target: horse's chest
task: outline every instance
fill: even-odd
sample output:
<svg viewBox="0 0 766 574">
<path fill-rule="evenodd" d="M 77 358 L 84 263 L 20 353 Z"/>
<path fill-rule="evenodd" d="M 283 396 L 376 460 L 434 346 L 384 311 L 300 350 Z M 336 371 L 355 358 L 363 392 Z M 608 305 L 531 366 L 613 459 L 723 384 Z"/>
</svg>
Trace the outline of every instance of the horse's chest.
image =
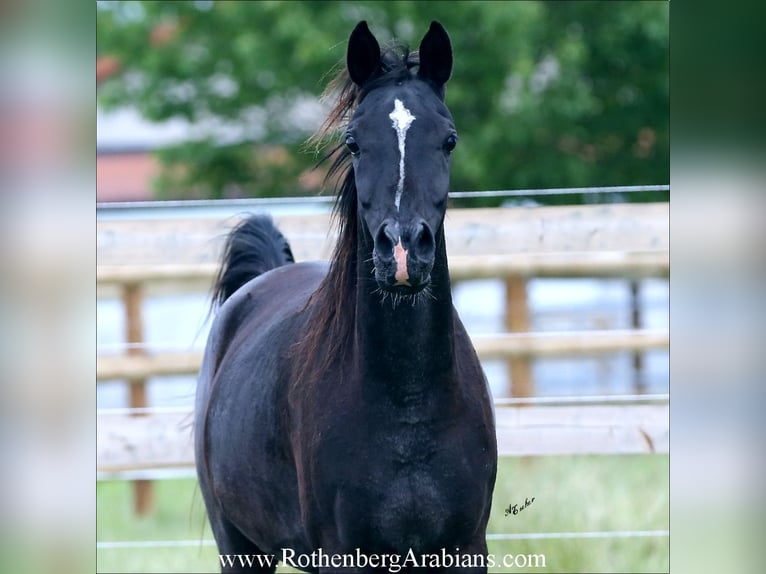
<svg viewBox="0 0 766 574">
<path fill-rule="evenodd" d="M 321 541 L 332 532 L 343 548 L 363 548 L 371 552 L 408 552 L 409 548 L 425 553 L 467 538 L 475 530 L 482 516 L 490 473 L 483 456 L 483 435 L 476 432 L 476 425 L 457 424 L 455 415 L 447 409 L 414 408 L 392 412 L 376 405 L 370 408 L 346 411 L 343 416 L 328 420 L 317 438 L 311 467 L 315 473 L 310 478 L 316 523 L 325 525 L 317 540 Z"/>
<path fill-rule="evenodd" d="M 375 506 L 370 513 L 371 525 L 377 536 L 388 545 L 401 551 L 411 548 L 426 549 L 432 541 L 441 539 L 450 515 L 450 492 L 443 475 L 426 466 L 413 464 L 404 467 L 390 475 L 390 480 L 381 485 L 377 493 Z"/>
<path fill-rule="evenodd" d="M 410 548 L 425 550 L 443 539 L 453 519 L 456 505 L 455 493 L 464 487 L 461 472 L 455 472 L 461 465 L 461 460 L 454 460 L 445 450 L 442 437 L 421 425 L 411 425 L 404 428 L 389 428 L 387 432 L 373 437 L 375 455 L 362 470 L 363 478 L 356 483 L 362 490 L 353 489 L 353 496 L 361 496 L 361 504 L 345 506 L 350 511 L 346 516 L 338 517 L 341 521 L 355 522 L 358 526 L 346 531 L 365 532 L 382 549 L 393 549 L 404 551 Z M 351 492 L 341 492 L 341 497 Z"/>
</svg>

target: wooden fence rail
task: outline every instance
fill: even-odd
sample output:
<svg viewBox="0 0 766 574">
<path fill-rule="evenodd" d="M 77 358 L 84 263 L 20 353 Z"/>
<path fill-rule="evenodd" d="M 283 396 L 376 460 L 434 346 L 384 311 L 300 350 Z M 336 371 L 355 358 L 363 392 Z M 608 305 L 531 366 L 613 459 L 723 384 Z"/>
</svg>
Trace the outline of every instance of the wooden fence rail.
<svg viewBox="0 0 766 574">
<path fill-rule="evenodd" d="M 667 277 L 669 273 L 669 252 L 662 250 L 638 252 L 570 252 L 566 253 L 454 256 L 449 259 L 450 274 L 453 280 L 500 278 L 516 276 L 525 277 Z M 102 285 L 121 285 L 170 281 L 179 283 L 188 281 L 211 282 L 218 268 L 218 263 L 176 264 L 172 263 L 156 264 L 99 265 L 97 269 L 97 284 Z"/>
<path fill-rule="evenodd" d="M 668 220 L 669 216 L 668 203 L 658 204 L 625 204 L 561 207 L 468 209 L 449 210 L 445 222 L 445 233 L 451 267 L 462 257 L 549 254 L 553 259 L 565 253 L 590 252 L 640 253 L 667 251 L 669 246 Z M 217 263 L 227 233 L 241 218 L 236 216 L 228 218 L 117 220 L 106 219 L 97 222 L 97 263 L 99 267 L 107 266 Z M 274 216 L 275 222 L 289 241 L 297 261 L 328 259 L 335 241 L 334 231 L 328 214 Z"/>
<path fill-rule="evenodd" d="M 496 409 L 498 449 L 501 456 L 595 454 L 634 454 L 667 453 L 669 446 L 669 406 L 665 404 L 653 405 L 526 406 L 522 407 L 501 406 Z M 140 470 L 192 467 L 194 463 L 192 436 L 192 410 L 177 409 L 170 411 L 165 410 L 139 417 L 121 412 L 116 414 L 100 413 L 97 420 L 97 470 L 102 473 L 115 473 Z"/>
<path fill-rule="evenodd" d="M 510 333 L 487 336 L 474 336 L 472 340 L 480 359 L 493 359 L 536 356 L 551 356 L 605 353 L 624 351 L 641 351 L 669 347 L 669 334 L 667 330 L 611 330 L 604 331 L 547 332 L 543 333 Z M 198 372 L 202 359 L 202 351 L 164 351 L 153 353 L 147 349 L 143 354 L 121 355 L 99 355 L 97 359 L 97 380 L 101 381 L 119 379 L 142 380 L 152 376 L 192 375 Z"/>
</svg>

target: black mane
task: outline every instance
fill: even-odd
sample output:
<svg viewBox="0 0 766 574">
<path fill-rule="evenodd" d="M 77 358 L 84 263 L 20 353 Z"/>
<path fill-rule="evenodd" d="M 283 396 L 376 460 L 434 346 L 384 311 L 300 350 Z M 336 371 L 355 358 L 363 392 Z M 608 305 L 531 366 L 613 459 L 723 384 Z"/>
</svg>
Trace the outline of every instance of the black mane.
<svg viewBox="0 0 766 574">
<path fill-rule="evenodd" d="M 356 255 L 358 244 L 357 193 L 350 153 L 342 141 L 334 146 L 320 161 L 318 165 L 331 162 L 324 182 L 334 185 L 335 200 L 332 213 L 333 224 L 337 227 L 338 237 L 330 261 L 329 271 L 317 290 L 308 301 L 313 326 L 305 339 L 296 345 L 295 351 L 298 357 L 303 357 L 301 374 L 296 380 L 311 379 L 313 374 L 320 372 L 350 346 L 355 316 L 355 292 L 358 272 Z M 328 84 L 324 97 L 337 94 L 335 103 L 319 131 L 309 139 L 319 144 L 324 141 L 341 138 L 356 108 L 372 90 L 416 79 L 419 57 L 418 52 L 410 52 L 408 46 L 395 44 L 382 51 L 379 71 L 361 87 L 352 81 L 345 66 Z"/>
</svg>

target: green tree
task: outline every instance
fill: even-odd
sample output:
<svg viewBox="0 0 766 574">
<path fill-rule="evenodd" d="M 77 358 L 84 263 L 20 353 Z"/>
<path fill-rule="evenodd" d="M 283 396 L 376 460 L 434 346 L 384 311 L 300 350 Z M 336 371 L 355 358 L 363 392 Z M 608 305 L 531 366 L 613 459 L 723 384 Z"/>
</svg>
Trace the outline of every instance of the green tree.
<svg viewBox="0 0 766 574">
<path fill-rule="evenodd" d="M 668 5 L 656 2 L 197 2 L 111 2 L 98 4 L 98 54 L 119 60 L 122 71 L 99 87 L 98 100 L 105 109 L 132 104 L 152 122 L 182 117 L 200 126 L 197 139 L 157 151 L 165 168 L 157 184 L 160 194 L 174 197 L 283 195 L 315 193 L 322 179 L 310 171 L 318 157 L 303 144 L 322 119 L 317 102 L 331 71 L 344 58 L 347 36 L 357 21 L 366 18 L 380 40 L 396 38 L 415 48 L 431 19 L 439 19 L 451 33 L 456 62 L 446 96 L 462 139 L 453 159 L 452 189 L 467 190 L 668 183 L 669 177 L 668 144 Z"/>
</svg>

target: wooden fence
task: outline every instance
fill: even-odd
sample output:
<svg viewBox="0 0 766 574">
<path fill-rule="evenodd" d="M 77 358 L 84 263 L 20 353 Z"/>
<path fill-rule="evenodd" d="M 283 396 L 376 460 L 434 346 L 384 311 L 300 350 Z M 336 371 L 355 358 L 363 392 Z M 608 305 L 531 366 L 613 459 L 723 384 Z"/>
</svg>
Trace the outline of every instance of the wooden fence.
<svg viewBox="0 0 766 574">
<path fill-rule="evenodd" d="M 445 224 L 451 275 L 455 281 L 483 278 L 502 278 L 506 285 L 505 334 L 473 337 L 480 358 L 507 358 L 514 397 L 533 396 L 529 357 L 635 351 L 669 347 L 669 331 L 627 330 L 530 333 L 526 280 L 539 277 L 616 277 L 634 279 L 669 276 L 669 216 L 668 203 L 450 210 Z M 187 467 L 193 463 L 189 430 L 180 427 L 191 413 L 146 409 L 145 382 L 151 376 L 197 373 L 201 352 L 156 352 L 143 346 L 142 300 L 148 289 L 207 291 L 216 269 L 225 236 L 238 217 L 107 219 L 97 221 L 97 288 L 99 296 L 122 297 L 126 319 L 126 354 L 97 356 L 97 380 L 124 379 L 130 383 L 130 405 L 135 411 L 98 414 L 98 470 L 104 474 L 152 468 Z M 665 399 L 658 404 L 561 405 L 504 405 L 497 408 L 499 446 L 502 455 L 668 452 L 668 404 Z M 275 221 L 289 240 L 297 261 L 328 258 L 335 240 L 327 214 L 275 216 Z M 136 507 L 142 513 L 152 504 L 149 483 L 138 481 Z"/>
<path fill-rule="evenodd" d="M 499 455 L 504 456 L 580 454 L 647 454 L 668 451 L 668 404 L 633 404 L 629 405 L 558 405 L 496 406 L 496 419 Z M 192 411 L 188 409 L 150 409 L 145 413 L 151 415 L 148 420 L 121 409 L 103 412 L 98 418 L 98 470 L 106 474 L 115 474 L 125 471 L 187 467 L 194 466 L 193 446 L 191 432 Z"/>
</svg>

